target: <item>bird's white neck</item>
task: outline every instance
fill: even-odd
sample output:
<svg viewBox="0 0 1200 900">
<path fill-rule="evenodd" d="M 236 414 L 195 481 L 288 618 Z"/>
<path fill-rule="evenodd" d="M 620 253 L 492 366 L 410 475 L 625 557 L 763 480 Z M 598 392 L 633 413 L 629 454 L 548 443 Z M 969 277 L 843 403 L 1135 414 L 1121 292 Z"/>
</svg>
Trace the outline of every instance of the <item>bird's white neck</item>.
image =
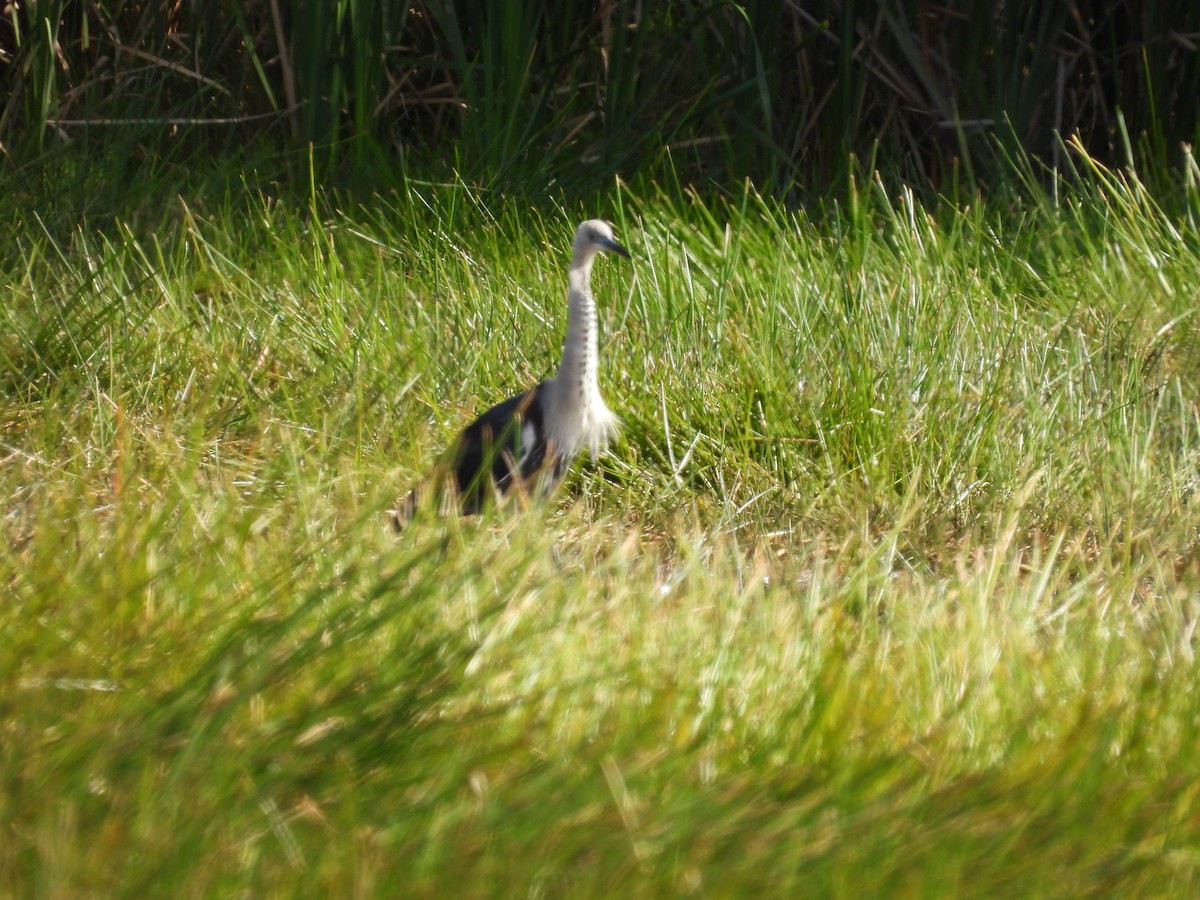
<svg viewBox="0 0 1200 900">
<path fill-rule="evenodd" d="M 592 258 L 574 261 L 568 275 L 568 312 L 567 331 L 557 378 L 560 384 L 571 387 L 586 395 L 598 391 L 598 360 L 596 311 L 589 284 Z"/>
<path fill-rule="evenodd" d="M 553 382 L 552 421 L 547 423 L 559 444 L 568 455 L 572 455 L 584 446 L 589 446 L 593 454 L 598 453 L 617 429 L 618 421 L 600 395 L 598 383 L 598 357 L 596 308 L 590 290 L 590 275 L 594 253 L 576 253 L 568 274 L 568 321 L 561 362 Z"/>
</svg>

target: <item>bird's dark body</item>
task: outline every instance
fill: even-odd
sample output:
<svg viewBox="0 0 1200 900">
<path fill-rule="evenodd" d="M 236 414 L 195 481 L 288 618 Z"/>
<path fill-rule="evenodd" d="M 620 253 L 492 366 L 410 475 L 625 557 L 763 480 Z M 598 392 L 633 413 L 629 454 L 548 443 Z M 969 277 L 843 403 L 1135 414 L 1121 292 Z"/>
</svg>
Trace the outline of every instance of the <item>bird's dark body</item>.
<svg viewBox="0 0 1200 900">
<path fill-rule="evenodd" d="M 471 514 L 479 511 L 495 490 L 505 494 L 518 484 L 524 485 L 538 478 L 543 479 L 543 489 L 551 488 L 565 473 L 565 459 L 550 452 L 549 442 L 546 437 L 544 402 L 548 382 L 544 380 L 528 391 L 492 407 L 464 429 L 454 446 L 450 460 L 464 513 Z M 542 472 L 549 452 L 552 470 Z M 532 436 L 532 444 L 526 445 L 527 439 Z"/>
</svg>

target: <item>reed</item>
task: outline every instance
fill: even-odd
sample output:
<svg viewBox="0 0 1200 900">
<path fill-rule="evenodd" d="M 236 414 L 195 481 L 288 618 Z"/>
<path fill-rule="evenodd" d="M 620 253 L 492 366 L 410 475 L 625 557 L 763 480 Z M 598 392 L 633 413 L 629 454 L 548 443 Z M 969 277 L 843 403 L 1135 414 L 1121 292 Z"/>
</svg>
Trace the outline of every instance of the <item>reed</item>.
<svg viewBox="0 0 1200 900">
<path fill-rule="evenodd" d="M 1012 155 L 1038 160 L 1043 184 L 1067 170 L 1062 141 L 1076 136 L 1092 156 L 1109 166 L 1133 163 L 1146 173 L 1178 167 L 1180 146 L 1196 139 L 1200 66 L 1186 36 L 1200 31 L 1200 10 L 1190 3 L 1112 3 L 1087 16 L 1054 2 L 955 7 L 914 1 L 871 4 L 837 0 L 802 5 L 773 0 L 732 4 L 686 2 L 649 6 L 628 1 L 550 9 L 532 1 L 485 5 L 436 2 L 230 0 L 220 4 L 147 4 L 128 0 L 14 2 L 0 28 L 1 141 L 11 165 L 64 142 L 111 146 L 113 135 L 132 136 L 147 155 L 187 147 L 226 151 L 248 143 L 317 145 L 322 174 L 369 171 L 387 159 L 448 161 L 473 182 L 537 191 L 589 189 L 620 173 L 625 178 L 669 163 L 685 181 L 729 184 L 748 177 L 767 192 L 794 199 L 845 191 L 857 159 L 892 182 L 933 194 L 968 195 L 1009 178 Z"/>
</svg>

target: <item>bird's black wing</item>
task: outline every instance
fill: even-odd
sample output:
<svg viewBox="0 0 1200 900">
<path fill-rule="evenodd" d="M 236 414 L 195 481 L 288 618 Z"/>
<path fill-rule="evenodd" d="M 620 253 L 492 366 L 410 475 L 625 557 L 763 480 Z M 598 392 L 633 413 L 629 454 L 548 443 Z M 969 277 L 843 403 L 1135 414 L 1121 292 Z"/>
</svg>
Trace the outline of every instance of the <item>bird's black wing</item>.
<svg viewBox="0 0 1200 900">
<path fill-rule="evenodd" d="M 469 513 L 478 512 L 493 485 L 503 493 L 508 491 L 514 484 L 514 467 L 519 466 L 520 479 L 526 479 L 537 473 L 544 463 L 547 449 L 544 427 L 544 395 L 546 382 L 541 382 L 530 390 L 491 407 L 463 430 L 454 447 L 452 461 L 457 486 L 462 498 L 463 511 Z M 531 446 L 522 446 L 527 424 L 531 425 L 534 438 Z"/>
</svg>

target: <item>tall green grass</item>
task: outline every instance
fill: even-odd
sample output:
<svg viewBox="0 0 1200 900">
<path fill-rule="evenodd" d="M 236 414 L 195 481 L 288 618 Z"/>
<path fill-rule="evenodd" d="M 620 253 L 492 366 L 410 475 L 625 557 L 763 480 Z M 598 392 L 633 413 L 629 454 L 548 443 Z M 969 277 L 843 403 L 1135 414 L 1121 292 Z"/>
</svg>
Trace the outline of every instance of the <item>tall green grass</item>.
<svg viewBox="0 0 1200 900">
<path fill-rule="evenodd" d="M 874 180 L 857 184 L 849 205 L 819 217 L 786 210 L 750 191 L 708 201 L 670 185 L 615 186 L 602 203 L 533 209 L 452 180 L 408 181 L 361 204 L 318 190 L 307 201 L 264 190 L 163 199 L 158 220 L 53 235 L 13 211 L 5 234 L 0 407 L 0 624 L 8 650 L 0 656 L 0 892 L 9 895 L 553 895 L 1192 894 L 1196 888 L 1198 751 L 1195 650 L 1200 476 L 1193 186 L 1165 213 L 1136 179 L 1077 156 L 1094 186 L 1016 209 L 929 207 Z M 598 263 L 595 288 L 604 331 L 601 386 L 626 427 L 612 454 L 577 470 L 555 501 L 472 520 L 423 520 L 396 536 L 385 513 L 473 413 L 552 371 L 561 342 L 567 241 L 583 215 L 610 217 L 635 260 Z"/>
<path fill-rule="evenodd" d="M 17 167 L 64 146 L 83 159 L 130 141 L 139 155 L 236 153 L 248 143 L 284 150 L 313 143 L 324 175 L 372 177 L 384 160 L 451 160 L 470 182 L 542 194 L 547 186 L 585 191 L 662 166 L 665 150 L 688 181 L 728 183 L 747 178 L 776 194 L 806 198 L 844 189 L 857 160 L 925 193 L 968 196 L 1007 179 L 1007 157 L 1028 154 L 1059 178 L 1068 164 L 1059 141 L 1078 134 L 1093 156 L 1111 165 L 1133 155 L 1150 172 L 1178 166 L 1180 144 L 1195 144 L 1200 70 L 1189 36 L 1200 29 L 1195 4 L 1118 2 L 1081 10 L 1053 1 L 960 8 L 917 2 L 680 2 L 653 6 L 631 0 L 551 8 L 529 0 L 490 4 L 432 2 L 227 0 L 223 5 L 95 0 L 8 3 L 0 30 L 0 151 Z"/>
</svg>

